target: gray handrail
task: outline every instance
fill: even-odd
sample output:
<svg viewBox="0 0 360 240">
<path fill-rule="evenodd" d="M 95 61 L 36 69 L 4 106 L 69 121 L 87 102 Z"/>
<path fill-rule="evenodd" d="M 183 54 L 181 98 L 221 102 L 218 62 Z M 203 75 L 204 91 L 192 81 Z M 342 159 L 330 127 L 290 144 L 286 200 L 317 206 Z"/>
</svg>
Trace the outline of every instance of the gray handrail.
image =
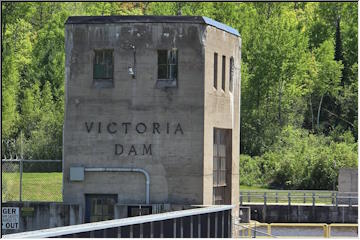
<svg viewBox="0 0 360 240">
<path fill-rule="evenodd" d="M 236 205 L 214 205 L 212 206 L 208 206 L 201 208 L 169 212 L 165 213 L 156 214 L 125 218 L 121 219 L 111 220 L 99 222 L 90 223 L 47 229 L 13 234 L 3 235 L 2 238 L 45 238 L 61 236 L 80 233 L 106 229 L 126 226 L 166 220 L 196 215 L 206 214 L 223 211 L 232 210 Z"/>
<path fill-rule="evenodd" d="M 242 227 L 243 227 L 247 229 L 251 229 L 250 230 L 264 234 L 267 236 L 270 236 L 274 238 L 277 238 L 277 236 L 270 234 L 269 233 L 258 230 L 249 226 L 248 228 L 247 226 L 240 224 L 234 224 Z M 248 237 L 250 237 L 249 235 Z"/>
<path fill-rule="evenodd" d="M 302 199 L 304 204 L 306 204 L 306 199 L 313 199 L 307 203 L 311 202 L 314 207 L 316 204 L 316 199 L 327 199 L 331 200 L 331 203 L 338 207 L 338 200 L 342 200 L 346 199 L 349 203 L 345 204 L 350 206 L 357 205 L 358 193 L 356 192 L 349 192 L 327 191 L 318 191 L 308 190 L 310 191 L 304 190 L 273 190 L 267 191 L 248 190 L 244 191 L 240 191 L 239 197 L 240 205 L 241 205 L 245 202 L 261 202 L 265 205 L 270 202 L 275 201 L 275 203 L 279 203 L 279 201 L 284 201 L 291 205 L 291 200 L 295 200 Z M 244 201 L 244 196 L 247 200 Z"/>
</svg>

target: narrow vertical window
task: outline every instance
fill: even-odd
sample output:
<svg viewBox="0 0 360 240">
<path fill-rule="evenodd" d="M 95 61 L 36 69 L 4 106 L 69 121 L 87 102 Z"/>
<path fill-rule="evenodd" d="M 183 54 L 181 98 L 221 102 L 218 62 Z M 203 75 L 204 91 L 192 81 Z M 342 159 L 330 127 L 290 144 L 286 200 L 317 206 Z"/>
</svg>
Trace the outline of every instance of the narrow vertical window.
<svg viewBox="0 0 360 240">
<path fill-rule="evenodd" d="M 178 53 L 177 49 L 174 49 L 170 50 L 158 50 L 158 77 L 157 86 L 160 87 L 176 87 L 177 85 L 178 71 Z"/>
<path fill-rule="evenodd" d="M 214 78 L 213 76 L 214 82 L 214 88 L 217 89 L 217 83 L 218 67 L 218 54 L 216 53 L 214 53 Z"/>
<path fill-rule="evenodd" d="M 222 59 L 222 86 L 221 86 L 223 91 L 225 91 L 225 81 L 226 73 L 225 75 L 226 63 L 226 58 L 223 54 Z"/>
<path fill-rule="evenodd" d="M 232 57 L 230 58 L 229 75 L 229 91 L 232 92 L 233 90 L 233 85 L 234 69 L 234 58 Z"/>
<path fill-rule="evenodd" d="M 112 87 L 113 85 L 113 50 L 95 50 L 95 53 L 93 65 L 93 77 L 94 83 L 96 87 Z"/>
</svg>

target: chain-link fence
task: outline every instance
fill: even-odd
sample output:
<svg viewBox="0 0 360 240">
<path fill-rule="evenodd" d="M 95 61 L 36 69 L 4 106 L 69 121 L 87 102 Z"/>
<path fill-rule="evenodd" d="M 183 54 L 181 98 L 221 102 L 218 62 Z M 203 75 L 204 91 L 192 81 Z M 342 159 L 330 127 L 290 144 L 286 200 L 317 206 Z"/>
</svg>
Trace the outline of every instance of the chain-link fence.
<svg viewBox="0 0 360 240">
<path fill-rule="evenodd" d="M 62 201 L 62 160 L 31 160 L 9 159 L 2 159 L 2 202 L 15 201 Z"/>
</svg>

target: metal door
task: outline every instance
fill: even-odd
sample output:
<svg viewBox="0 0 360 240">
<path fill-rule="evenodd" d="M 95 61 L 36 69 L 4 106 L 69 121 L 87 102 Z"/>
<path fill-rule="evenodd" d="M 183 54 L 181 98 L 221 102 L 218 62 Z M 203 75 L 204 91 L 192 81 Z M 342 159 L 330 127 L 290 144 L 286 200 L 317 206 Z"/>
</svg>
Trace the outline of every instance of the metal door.
<svg viewBox="0 0 360 240">
<path fill-rule="evenodd" d="M 115 205 L 117 202 L 117 195 L 115 194 L 86 194 L 85 196 L 86 200 L 85 213 L 85 223 L 102 221 L 114 219 L 114 209 Z"/>
</svg>

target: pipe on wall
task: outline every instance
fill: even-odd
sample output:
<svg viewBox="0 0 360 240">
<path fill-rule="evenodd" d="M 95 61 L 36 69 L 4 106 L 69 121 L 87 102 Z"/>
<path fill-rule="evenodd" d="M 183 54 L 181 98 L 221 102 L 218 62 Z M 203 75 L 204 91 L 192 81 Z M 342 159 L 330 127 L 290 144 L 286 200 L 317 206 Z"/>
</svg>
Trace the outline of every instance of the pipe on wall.
<svg viewBox="0 0 360 240">
<path fill-rule="evenodd" d="M 108 167 L 92 167 L 90 168 L 84 168 L 84 171 L 87 172 L 136 172 L 143 173 L 145 177 L 146 181 L 146 204 L 149 204 L 150 200 L 150 176 L 148 172 L 143 169 L 139 168 L 126 168 Z"/>
</svg>

